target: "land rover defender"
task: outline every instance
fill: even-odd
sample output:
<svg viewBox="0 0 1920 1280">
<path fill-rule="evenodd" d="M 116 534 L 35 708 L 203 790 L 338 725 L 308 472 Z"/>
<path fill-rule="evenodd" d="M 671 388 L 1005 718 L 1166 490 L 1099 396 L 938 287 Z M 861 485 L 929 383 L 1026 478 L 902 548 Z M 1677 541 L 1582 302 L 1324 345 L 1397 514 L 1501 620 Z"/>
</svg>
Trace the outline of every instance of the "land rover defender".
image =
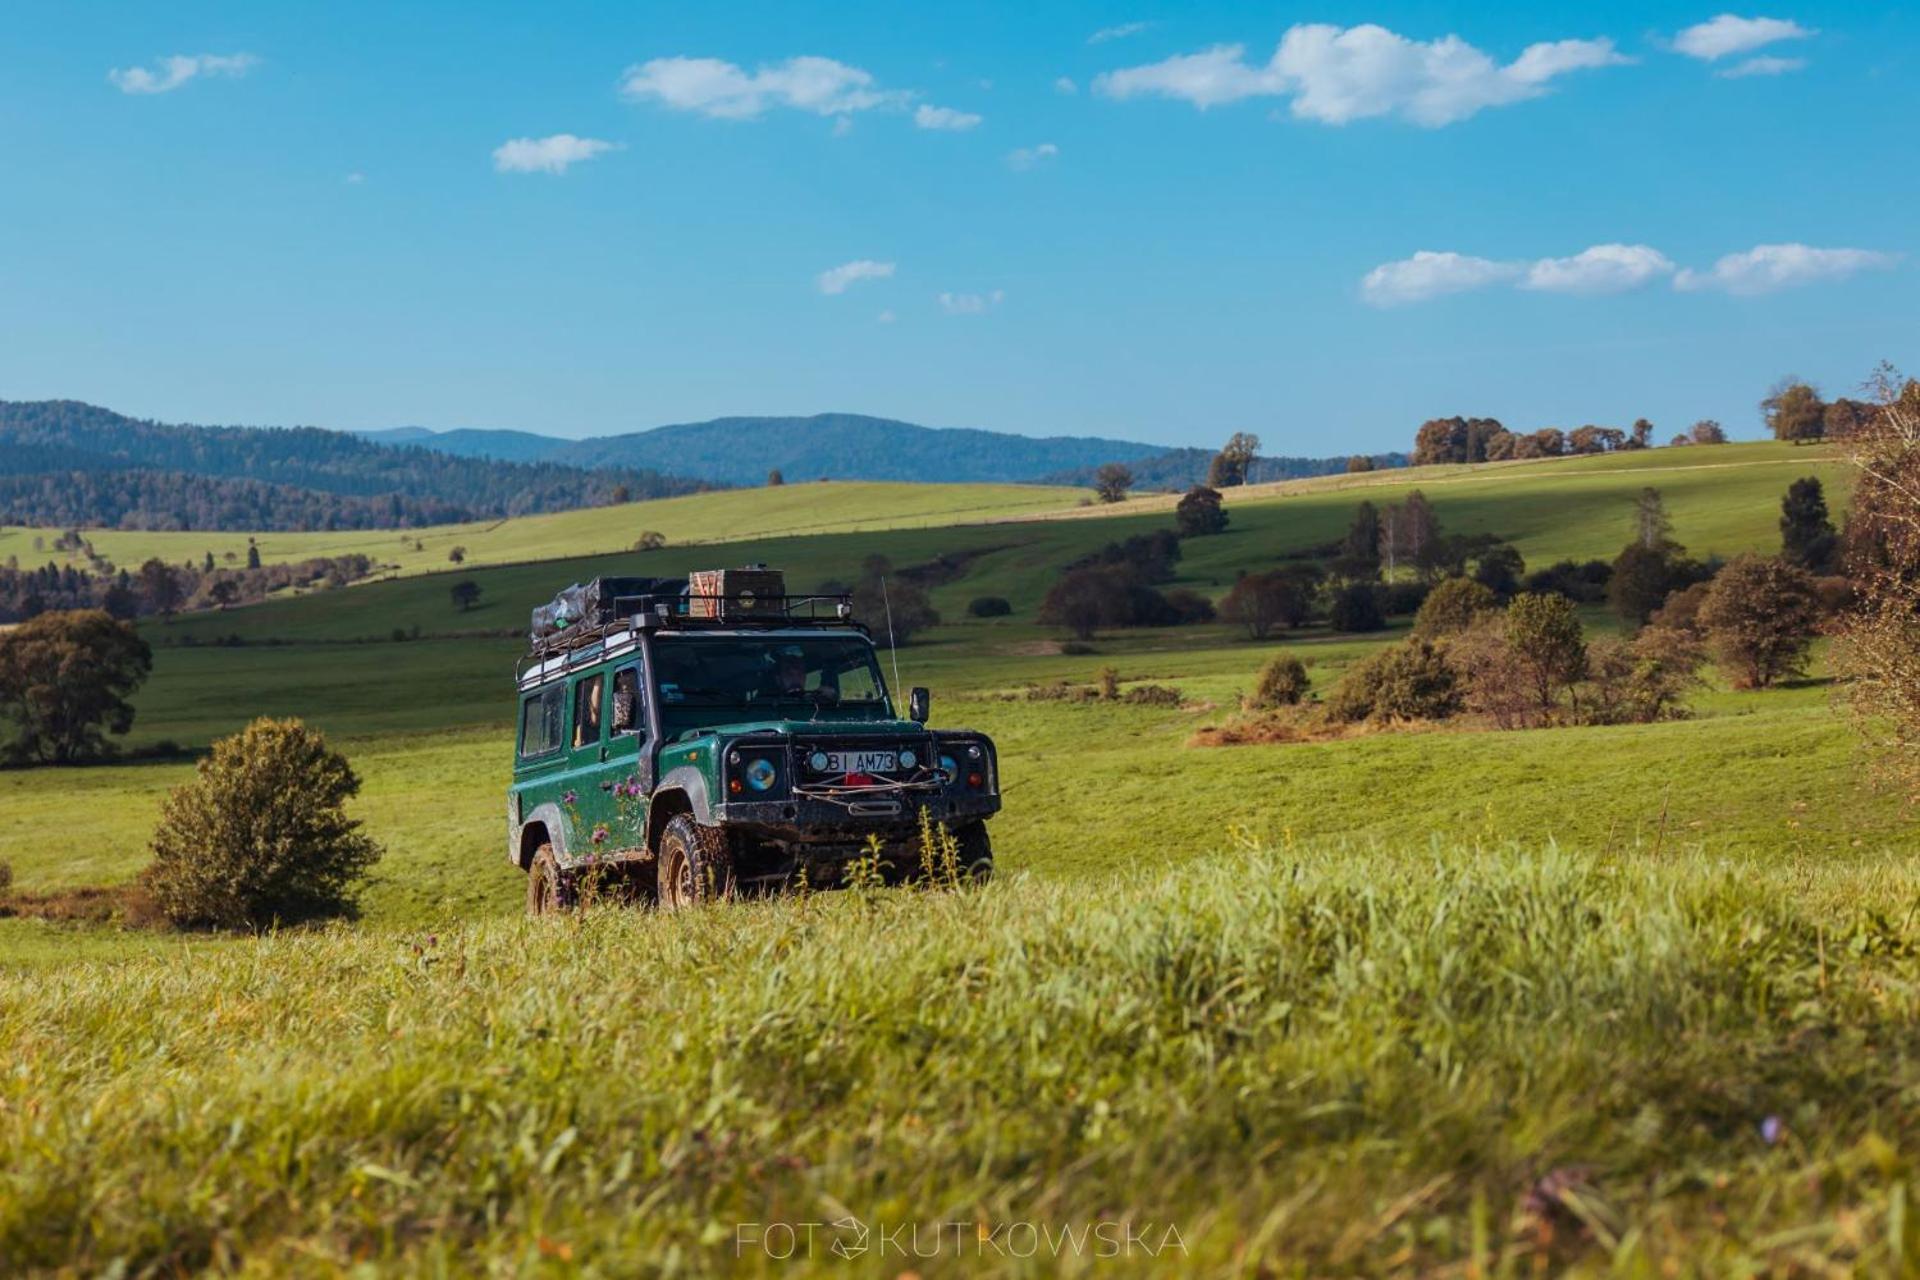
<svg viewBox="0 0 1920 1280">
<path fill-rule="evenodd" d="M 910 878 L 925 866 L 923 829 L 947 833 L 949 860 L 959 874 L 979 880 L 992 874 L 992 852 L 985 823 L 1001 806 L 993 741 L 979 732 L 928 728 L 928 692 L 915 687 L 901 716 L 869 633 L 843 596 L 787 596 L 781 574 L 757 566 L 672 578 L 604 578 L 566 591 L 534 612 L 531 651 L 518 663 L 515 766 L 508 802 L 508 859 L 527 873 L 527 909 L 536 915 L 571 908 L 588 884 L 605 884 L 670 908 L 805 885 L 837 887 L 861 859 L 889 882 Z"/>
</svg>

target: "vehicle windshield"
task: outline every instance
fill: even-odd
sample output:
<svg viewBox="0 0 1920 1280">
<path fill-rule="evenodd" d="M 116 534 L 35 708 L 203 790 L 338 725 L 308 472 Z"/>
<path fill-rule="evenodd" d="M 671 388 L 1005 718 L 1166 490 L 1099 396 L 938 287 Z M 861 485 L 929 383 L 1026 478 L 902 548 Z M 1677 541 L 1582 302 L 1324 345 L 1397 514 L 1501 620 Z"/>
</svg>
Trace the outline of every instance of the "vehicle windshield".
<svg viewBox="0 0 1920 1280">
<path fill-rule="evenodd" d="M 876 721 L 892 715 L 872 645 L 864 637 L 803 635 L 715 636 L 661 636 L 654 645 L 654 680 L 661 714 L 668 732 L 731 718 L 793 718 Z"/>
</svg>

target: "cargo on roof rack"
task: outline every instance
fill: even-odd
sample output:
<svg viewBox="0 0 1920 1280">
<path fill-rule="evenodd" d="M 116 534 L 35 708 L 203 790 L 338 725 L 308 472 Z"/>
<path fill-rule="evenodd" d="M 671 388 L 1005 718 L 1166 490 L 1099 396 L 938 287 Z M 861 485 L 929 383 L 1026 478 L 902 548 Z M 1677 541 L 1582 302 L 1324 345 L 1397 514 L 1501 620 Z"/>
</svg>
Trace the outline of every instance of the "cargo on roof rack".
<svg viewBox="0 0 1920 1280">
<path fill-rule="evenodd" d="M 580 650 L 626 632 L 657 629 L 686 630 L 841 627 L 865 628 L 852 620 L 852 601 L 846 594 L 786 595 L 782 572 L 756 565 L 738 569 L 698 571 L 684 578 L 603 577 L 570 586 L 532 613 L 529 657 L 542 658 Z"/>
</svg>

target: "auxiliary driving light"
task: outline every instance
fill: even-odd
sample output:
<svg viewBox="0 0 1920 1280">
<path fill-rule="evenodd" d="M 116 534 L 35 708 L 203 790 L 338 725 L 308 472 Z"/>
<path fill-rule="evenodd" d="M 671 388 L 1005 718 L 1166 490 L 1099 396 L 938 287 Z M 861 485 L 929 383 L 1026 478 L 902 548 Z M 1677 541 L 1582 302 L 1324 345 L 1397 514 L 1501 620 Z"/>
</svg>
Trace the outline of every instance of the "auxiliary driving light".
<svg viewBox="0 0 1920 1280">
<path fill-rule="evenodd" d="M 815 772 L 825 772 L 829 764 L 828 756 L 824 752 L 816 751 L 811 754 L 808 759 L 808 766 Z"/>
<path fill-rule="evenodd" d="M 907 769 L 916 768 L 919 762 L 916 754 L 910 750 L 902 750 L 898 757 L 901 767 Z"/>
<path fill-rule="evenodd" d="M 762 756 L 753 760 L 748 765 L 745 772 L 746 781 L 754 790 L 762 792 L 769 790 L 776 782 L 777 771 L 773 763 Z"/>
<path fill-rule="evenodd" d="M 958 763 L 954 756 L 942 754 L 939 758 L 939 769 L 945 780 L 950 783 L 958 779 Z"/>
</svg>

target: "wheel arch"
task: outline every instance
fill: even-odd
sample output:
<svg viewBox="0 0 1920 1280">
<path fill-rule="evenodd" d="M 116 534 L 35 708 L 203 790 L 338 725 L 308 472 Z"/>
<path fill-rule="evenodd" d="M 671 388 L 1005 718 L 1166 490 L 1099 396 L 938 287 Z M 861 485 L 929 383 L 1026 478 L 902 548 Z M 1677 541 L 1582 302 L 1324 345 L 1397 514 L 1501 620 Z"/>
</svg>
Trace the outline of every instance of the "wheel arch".
<svg viewBox="0 0 1920 1280">
<path fill-rule="evenodd" d="M 554 804 L 543 804 L 529 812 L 517 833 L 515 843 L 515 861 L 522 871 L 530 869 L 534 856 L 543 844 L 551 844 L 558 859 L 564 862 L 568 857 L 565 823 L 559 807 Z"/>
</svg>

